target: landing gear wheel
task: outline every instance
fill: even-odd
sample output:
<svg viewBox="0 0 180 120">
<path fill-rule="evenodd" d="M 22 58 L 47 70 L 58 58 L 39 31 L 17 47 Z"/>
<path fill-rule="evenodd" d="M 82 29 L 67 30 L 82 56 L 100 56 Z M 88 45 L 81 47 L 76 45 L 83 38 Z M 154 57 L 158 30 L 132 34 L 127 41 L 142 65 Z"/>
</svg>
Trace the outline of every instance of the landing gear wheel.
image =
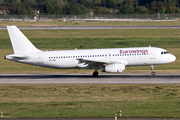
<svg viewBox="0 0 180 120">
<path fill-rule="evenodd" d="M 152 74 L 151 72 L 152 76 L 155 76 L 154 67 L 152 64 L 151 66 Z"/>
<path fill-rule="evenodd" d="M 155 76 L 155 72 L 150 73 L 153 75 L 151 76 Z"/>
<path fill-rule="evenodd" d="M 96 71 L 93 72 L 93 77 L 98 77 L 98 72 Z"/>
</svg>

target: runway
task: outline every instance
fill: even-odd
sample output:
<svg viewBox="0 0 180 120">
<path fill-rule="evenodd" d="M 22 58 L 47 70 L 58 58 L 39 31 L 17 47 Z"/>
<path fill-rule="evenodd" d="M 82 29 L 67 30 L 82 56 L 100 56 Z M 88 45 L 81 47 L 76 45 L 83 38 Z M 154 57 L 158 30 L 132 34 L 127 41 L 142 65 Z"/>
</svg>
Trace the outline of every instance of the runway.
<svg viewBox="0 0 180 120">
<path fill-rule="evenodd" d="M 61 29 L 65 30 L 68 29 L 66 30 L 71 29 L 180 29 L 180 26 L 49 26 L 51 27 L 47 26 L 35 26 L 33 27 L 18 27 L 19 29 L 24 30 L 56 30 Z M 0 30 L 5 30 L 8 28 L 4 27 L 0 27 Z"/>
<path fill-rule="evenodd" d="M 180 84 L 180 74 L 157 74 L 154 76 L 153 76 L 150 74 L 101 74 L 97 77 L 92 77 L 92 75 L 90 74 L 0 74 L 0 84 Z"/>
</svg>

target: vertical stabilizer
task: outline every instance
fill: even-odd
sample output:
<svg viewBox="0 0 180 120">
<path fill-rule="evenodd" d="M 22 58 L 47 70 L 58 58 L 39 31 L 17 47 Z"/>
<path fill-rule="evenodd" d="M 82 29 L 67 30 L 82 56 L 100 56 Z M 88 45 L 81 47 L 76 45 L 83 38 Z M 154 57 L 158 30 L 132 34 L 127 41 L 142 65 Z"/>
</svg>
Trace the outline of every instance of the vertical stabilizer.
<svg viewBox="0 0 180 120">
<path fill-rule="evenodd" d="M 7 28 L 10 38 L 13 49 L 15 54 L 26 53 L 34 52 L 38 52 L 41 51 L 37 49 L 26 37 L 16 26 L 7 26 Z"/>
</svg>

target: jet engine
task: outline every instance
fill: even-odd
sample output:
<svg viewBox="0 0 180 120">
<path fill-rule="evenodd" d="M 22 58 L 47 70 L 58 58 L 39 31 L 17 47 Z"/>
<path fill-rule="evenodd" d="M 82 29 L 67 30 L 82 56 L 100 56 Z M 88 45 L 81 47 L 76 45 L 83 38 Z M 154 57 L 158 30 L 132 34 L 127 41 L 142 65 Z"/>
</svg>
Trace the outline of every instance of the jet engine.
<svg viewBox="0 0 180 120">
<path fill-rule="evenodd" d="M 125 72 L 125 65 L 121 63 L 116 63 L 112 64 L 107 64 L 107 65 L 102 67 L 101 70 L 103 72 L 115 72 L 113 73 L 118 72 Z"/>
</svg>

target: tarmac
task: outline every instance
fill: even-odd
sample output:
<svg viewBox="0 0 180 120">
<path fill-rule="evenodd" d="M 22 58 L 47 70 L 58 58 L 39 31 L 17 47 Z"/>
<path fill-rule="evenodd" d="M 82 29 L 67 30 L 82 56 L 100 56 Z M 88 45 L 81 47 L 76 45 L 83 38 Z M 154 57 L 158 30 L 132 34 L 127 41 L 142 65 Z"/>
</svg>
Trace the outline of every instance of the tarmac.
<svg viewBox="0 0 180 120">
<path fill-rule="evenodd" d="M 157 74 L 154 76 L 153 76 L 150 74 L 101 74 L 97 77 L 92 77 L 92 75 L 90 74 L 0 74 L 0 84 L 180 84 L 180 74 Z"/>
</svg>

